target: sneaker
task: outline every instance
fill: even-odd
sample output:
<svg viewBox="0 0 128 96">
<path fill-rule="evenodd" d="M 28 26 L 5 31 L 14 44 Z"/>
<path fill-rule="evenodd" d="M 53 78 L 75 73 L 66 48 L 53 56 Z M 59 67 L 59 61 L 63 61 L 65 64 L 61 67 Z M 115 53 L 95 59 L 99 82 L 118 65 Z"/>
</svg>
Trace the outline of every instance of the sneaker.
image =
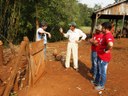
<svg viewBox="0 0 128 96">
<path fill-rule="evenodd" d="M 70 67 L 65 67 L 64 71 L 65 70 L 66 71 L 70 69 Z"/>
<path fill-rule="evenodd" d="M 68 66 L 63 66 L 67 69 L 70 69 L 70 66 L 66 67 Z"/>
<path fill-rule="evenodd" d="M 74 68 L 76 72 L 77 71 L 78 73 L 79 69 L 78 68 Z"/>
<path fill-rule="evenodd" d="M 89 72 L 93 75 L 94 73 L 95 72 L 91 69 Z"/>
<path fill-rule="evenodd" d="M 98 84 L 93 80 L 91 80 L 91 84 L 95 85 L 93 86 L 98 86 Z"/>
<path fill-rule="evenodd" d="M 104 90 L 104 86 L 96 86 L 95 88 L 97 91 Z"/>
</svg>

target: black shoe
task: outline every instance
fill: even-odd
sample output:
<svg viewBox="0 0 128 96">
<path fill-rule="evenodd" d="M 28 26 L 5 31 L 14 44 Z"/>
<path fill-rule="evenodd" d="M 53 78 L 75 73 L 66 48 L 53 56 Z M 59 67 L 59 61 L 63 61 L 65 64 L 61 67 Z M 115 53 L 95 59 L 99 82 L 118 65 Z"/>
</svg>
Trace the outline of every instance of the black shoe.
<svg viewBox="0 0 128 96">
<path fill-rule="evenodd" d="M 95 85 L 93 86 L 98 86 L 98 84 L 93 80 L 91 80 L 91 84 Z"/>
<path fill-rule="evenodd" d="M 88 71 L 93 75 L 94 74 L 93 70 Z"/>
<path fill-rule="evenodd" d="M 79 69 L 77 68 L 75 69 L 74 67 L 75 71 L 77 71 L 78 73 Z"/>
</svg>

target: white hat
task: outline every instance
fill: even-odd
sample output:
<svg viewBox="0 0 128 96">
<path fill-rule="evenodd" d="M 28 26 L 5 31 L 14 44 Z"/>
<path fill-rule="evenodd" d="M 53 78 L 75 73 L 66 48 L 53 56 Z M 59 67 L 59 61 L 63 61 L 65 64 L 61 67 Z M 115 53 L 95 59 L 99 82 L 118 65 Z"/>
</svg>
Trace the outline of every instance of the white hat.
<svg viewBox="0 0 128 96">
<path fill-rule="evenodd" d="M 102 31 L 102 26 L 100 25 L 98 25 L 94 28 L 97 30 Z"/>
<path fill-rule="evenodd" d="M 67 24 L 70 26 L 76 26 L 76 23 L 74 22 L 69 23 L 71 24 Z"/>
</svg>

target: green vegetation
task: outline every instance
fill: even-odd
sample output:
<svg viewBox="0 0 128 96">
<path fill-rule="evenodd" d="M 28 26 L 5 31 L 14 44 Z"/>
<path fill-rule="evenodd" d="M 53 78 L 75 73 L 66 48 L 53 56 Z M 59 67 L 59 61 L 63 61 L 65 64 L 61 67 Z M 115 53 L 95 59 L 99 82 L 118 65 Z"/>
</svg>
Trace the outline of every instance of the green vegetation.
<svg viewBox="0 0 128 96">
<path fill-rule="evenodd" d="M 56 0 L 24 0 L 24 2 L 21 0 L 0 0 L 0 34 L 3 36 L 0 36 L 0 40 L 3 40 L 5 43 L 5 39 L 1 37 L 4 36 L 7 40 L 18 44 L 23 38 L 23 36 L 28 36 L 28 37 L 30 41 L 34 41 L 35 39 L 36 28 L 38 27 L 38 22 L 40 22 L 43 20 L 47 22 L 48 22 L 48 27 L 47 31 L 48 31 L 52 34 L 53 38 L 49 40 L 53 42 L 56 41 L 65 39 L 58 33 L 58 31 L 59 27 L 63 27 L 65 31 L 68 29 L 68 23 L 72 21 L 74 21 L 76 22 L 78 26 L 89 26 L 91 25 L 91 21 L 90 17 L 92 13 L 97 7 L 96 5 L 96 8 L 88 8 L 86 4 L 81 4 L 76 0 L 60 0 L 62 1 Z"/>
<path fill-rule="evenodd" d="M 80 29 L 87 34 L 89 34 L 91 29 L 91 27 L 87 27 L 81 26 Z"/>
</svg>

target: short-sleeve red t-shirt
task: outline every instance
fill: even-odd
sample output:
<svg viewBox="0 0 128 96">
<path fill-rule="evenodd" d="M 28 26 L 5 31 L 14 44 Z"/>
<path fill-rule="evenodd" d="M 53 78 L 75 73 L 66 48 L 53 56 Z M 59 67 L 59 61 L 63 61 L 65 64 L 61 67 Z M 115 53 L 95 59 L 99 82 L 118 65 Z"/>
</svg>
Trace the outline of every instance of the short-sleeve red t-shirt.
<svg viewBox="0 0 128 96">
<path fill-rule="evenodd" d="M 97 51 L 97 49 L 99 45 L 99 43 L 103 35 L 102 33 L 98 34 L 97 33 L 93 35 L 93 39 L 98 41 L 98 45 L 97 46 L 93 45 L 91 47 L 92 52 L 93 51 Z"/>
<path fill-rule="evenodd" d="M 105 52 L 104 50 L 106 49 L 109 42 L 114 42 L 114 38 L 111 32 L 104 34 L 99 44 L 100 44 L 97 51 L 98 55 L 98 57 L 102 60 L 106 62 L 109 62 L 111 59 L 111 53 L 110 52 L 106 53 Z"/>
</svg>

